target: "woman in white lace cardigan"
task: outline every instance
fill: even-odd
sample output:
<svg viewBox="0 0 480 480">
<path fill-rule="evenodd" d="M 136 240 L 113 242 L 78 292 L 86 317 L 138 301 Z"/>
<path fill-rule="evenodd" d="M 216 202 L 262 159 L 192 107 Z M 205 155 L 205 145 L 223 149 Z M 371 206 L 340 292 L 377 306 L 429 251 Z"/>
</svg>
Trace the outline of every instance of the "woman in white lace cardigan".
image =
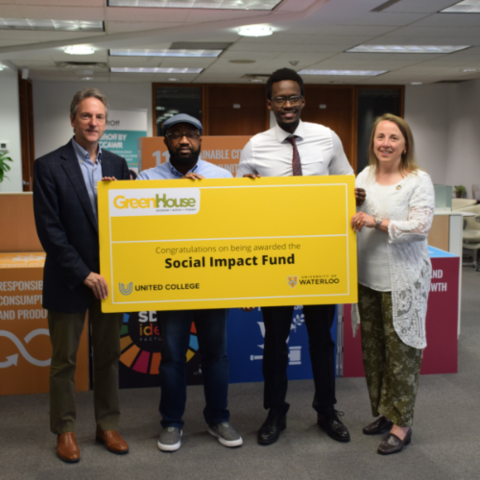
<svg viewBox="0 0 480 480">
<path fill-rule="evenodd" d="M 360 324 L 361 330 L 363 359 L 373 416 L 380 416 L 374 422 L 363 429 L 364 434 L 371 435 L 391 431 L 378 447 L 378 453 L 385 455 L 398 452 L 411 441 L 414 405 L 418 386 L 422 349 L 426 347 L 425 321 L 431 274 L 431 267 L 426 240 L 434 215 L 434 189 L 429 175 L 419 169 L 414 160 L 414 143 L 410 128 L 404 120 L 387 113 L 375 121 L 370 142 L 370 165 L 357 176 L 356 186 L 366 189 L 366 201 L 352 219 L 352 226 L 357 231 L 358 251 L 359 304 L 352 311 L 354 333 Z"/>
</svg>

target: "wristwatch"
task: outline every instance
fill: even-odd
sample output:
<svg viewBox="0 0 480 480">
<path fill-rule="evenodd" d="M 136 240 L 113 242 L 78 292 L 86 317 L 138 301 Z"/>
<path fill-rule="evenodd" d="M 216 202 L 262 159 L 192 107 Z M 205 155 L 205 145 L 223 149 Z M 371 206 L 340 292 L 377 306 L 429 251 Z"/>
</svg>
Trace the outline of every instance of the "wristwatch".
<svg viewBox="0 0 480 480">
<path fill-rule="evenodd" d="M 382 220 L 383 219 L 379 219 L 378 218 L 374 219 L 375 221 L 375 226 L 374 228 L 378 230 L 380 227 Z"/>
</svg>

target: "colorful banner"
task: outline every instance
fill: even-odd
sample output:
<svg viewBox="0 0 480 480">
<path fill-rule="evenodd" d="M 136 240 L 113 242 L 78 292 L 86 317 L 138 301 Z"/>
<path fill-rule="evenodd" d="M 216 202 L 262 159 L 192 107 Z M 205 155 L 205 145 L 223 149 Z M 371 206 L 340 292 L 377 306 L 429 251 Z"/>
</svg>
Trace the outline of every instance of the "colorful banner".
<svg viewBox="0 0 480 480">
<path fill-rule="evenodd" d="M 201 139 L 201 158 L 205 160 L 229 171 L 235 176 L 237 171 L 242 150 L 251 137 L 247 136 L 203 136 Z M 169 153 L 164 141 L 164 137 L 146 137 L 140 139 L 141 160 L 140 169 L 144 170 L 166 162 L 169 158 Z"/>
<path fill-rule="evenodd" d="M 161 360 L 161 350 L 162 340 L 159 325 L 159 312 L 144 312 L 124 314 L 124 325 L 121 333 L 120 388 L 159 387 L 159 367 Z M 261 312 L 259 307 L 250 312 L 245 312 L 239 309 L 230 309 L 227 324 L 227 351 L 229 363 L 229 383 L 237 383 L 263 381 L 262 365 L 265 329 Z M 292 317 L 291 332 L 287 340 L 288 350 L 288 362 L 287 373 L 290 380 L 308 379 L 312 378 L 308 336 L 302 306 L 295 306 Z M 200 354 L 195 324 L 192 324 L 187 355 L 187 385 L 197 385 L 203 383 Z M 337 342 L 337 321 L 336 317 L 331 329 L 332 339 Z"/>
<path fill-rule="evenodd" d="M 355 211 L 354 176 L 323 176 L 249 179 L 207 179 L 199 181 L 182 180 L 98 183 L 101 273 L 106 278 L 111 294 L 101 303 L 104 312 L 130 312 L 152 310 L 223 308 L 257 306 L 351 303 L 357 302 L 356 238 L 349 221 Z"/>
<path fill-rule="evenodd" d="M 49 391 L 49 376 L 51 357 L 51 345 L 48 327 L 47 311 L 42 308 L 43 270 L 45 253 L 0 253 L 0 395 L 36 393 L 44 393 Z M 87 327 L 85 328 L 81 340 L 77 358 L 76 385 L 77 391 L 85 391 L 89 388 Z"/>
<path fill-rule="evenodd" d="M 147 110 L 136 110 L 128 111 L 110 110 L 108 114 L 107 127 L 100 141 L 100 147 L 126 158 L 129 169 L 137 173 L 139 172 L 138 157 L 138 139 L 147 136 Z"/>
</svg>

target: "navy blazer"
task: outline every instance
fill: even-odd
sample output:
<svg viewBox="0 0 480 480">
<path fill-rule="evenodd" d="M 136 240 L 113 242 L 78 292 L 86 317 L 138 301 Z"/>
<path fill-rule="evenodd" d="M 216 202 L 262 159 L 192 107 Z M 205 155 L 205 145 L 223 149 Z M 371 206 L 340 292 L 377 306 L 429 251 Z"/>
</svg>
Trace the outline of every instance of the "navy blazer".
<svg viewBox="0 0 480 480">
<path fill-rule="evenodd" d="M 99 243 L 98 224 L 87 191 L 77 156 L 70 140 L 68 144 L 34 161 L 34 192 L 33 196 L 35 220 L 38 236 L 47 255 L 44 269 L 43 308 L 57 312 L 72 313 L 86 311 L 94 298 L 92 290 L 82 283 L 91 272 L 99 273 Z M 119 180 L 130 179 L 126 159 L 102 149 L 102 176 L 114 177 Z"/>
</svg>

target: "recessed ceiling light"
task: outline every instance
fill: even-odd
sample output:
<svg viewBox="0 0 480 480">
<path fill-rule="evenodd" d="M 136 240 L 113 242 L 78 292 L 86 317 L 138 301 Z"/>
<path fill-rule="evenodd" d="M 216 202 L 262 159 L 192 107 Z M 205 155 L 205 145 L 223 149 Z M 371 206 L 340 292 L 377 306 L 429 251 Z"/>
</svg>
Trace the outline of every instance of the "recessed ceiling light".
<svg viewBox="0 0 480 480">
<path fill-rule="evenodd" d="M 266 25 L 251 25 L 247 26 L 243 26 L 238 29 L 238 34 L 242 36 L 256 37 L 260 37 L 272 35 L 273 29 Z"/>
<path fill-rule="evenodd" d="M 249 80 L 253 83 L 264 83 L 264 80 L 260 78 L 256 78 Z"/>
<path fill-rule="evenodd" d="M 242 10 L 272 10 L 283 1 L 281 0 L 195 0 L 108 0 L 108 7 L 133 7 L 166 8 L 186 8 L 223 10 L 221 9 Z"/>
<path fill-rule="evenodd" d="M 298 74 L 305 75 L 319 75 L 342 76 L 376 76 L 389 72 L 386 70 L 382 71 L 368 70 L 313 70 L 305 69 L 298 72 Z"/>
<path fill-rule="evenodd" d="M 472 73 L 480 71 L 480 69 L 476 68 L 464 68 L 466 69 L 462 69 L 459 71 L 466 73 Z"/>
<path fill-rule="evenodd" d="M 201 73 L 203 70 L 203 68 L 173 68 L 151 67 L 145 68 L 121 67 L 111 67 L 109 72 L 116 73 Z"/>
<path fill-rule="evenodd" d="M 433 45 L 359 45 L 351 49 L 345 51 L 348 53 L 397 53 L 420 54 L 446 54 L 469 48 L 469 45 L 465 46 Z"/>
<path fill-rule="evenodd" d="M 423 83 L 424 82 L 420 82 L 416 81 L 417 82 L 412 82 L 409 84 L 414 85 L 422 85 Z"/>
<path fill-rule="evenodd" d="M 94 77 L 90 77 L 86 76 L 88 77 L 83 77 L 80 79 L 86 81 L 93 80 Z"/>
<path fill-rule="evenodd" d="M 461 1 L 454 5 L 444 9 L 439 12 L 443 13 L 480 13 L 480 0 L 465 0 Z"/>
<path fill-rule="evenodd" d="M 58 31 L 79 31 L 100 32 L 104 32 L 104 25 L 103 21 L 91 21 L 69 20 L 39 19 L 7 18 L 0 18 L 0 29 L 15 30 L 35 30 Z"/>
<path fill-rule="evenodd" d="M 165 49 L 160 50 L 146 49 L 109 49 L 109 56 L 143 57 L 203 57 L 214 58 L 219 56 L 223 50 L 193 50 Z"/>
<path fill-rule="evenodd" d="M 84 45 L 72 45 L 74 46 L 69 46 L 64 49 L 64 52 L 71 55 L 88 55 L 92 54 L 96 51 L 93 47 Z"/>
<path fill-rule="evenodd" d="M 172 82 L 175 82 L 180 80 L 177 78 L 169 78 L 168 80 Z"/>
</svg>

